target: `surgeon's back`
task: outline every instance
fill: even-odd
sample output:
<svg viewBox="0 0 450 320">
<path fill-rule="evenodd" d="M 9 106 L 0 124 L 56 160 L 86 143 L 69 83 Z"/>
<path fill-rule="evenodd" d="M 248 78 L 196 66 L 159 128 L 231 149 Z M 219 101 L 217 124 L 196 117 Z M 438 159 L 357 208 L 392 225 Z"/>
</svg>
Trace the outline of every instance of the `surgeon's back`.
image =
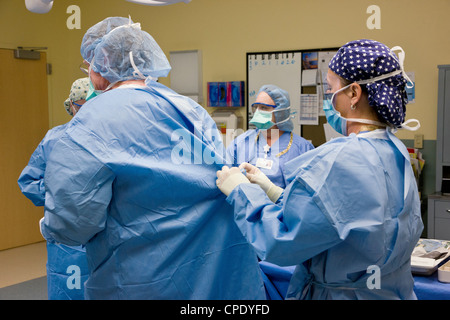
<svg viewBox="0 0 450 320">
<path fill-rule="evenodd" d="M 44 236 L 69 245 L 86 244 L 89 265 L 91 274 L 86 284 L 86 297 L 92 299 L 265 299 L 265 293 L 255 253 L 233 221 L 233 211 L 215 185 L 215 173 L 221 166 L 222 142 L 214 139 L 216 126 L 205 110 L 192 101 L 152 81 L 146 89 L 129 88 L 112 90 L 90 100 L 71 123 L 62 139 L 56 143 L 48 164 L 46 179 L 49 192 L 45 217 L 42 227 Z M 80 159 L 73 165 L 67 165 L 72 159 Z"/>
</svg>

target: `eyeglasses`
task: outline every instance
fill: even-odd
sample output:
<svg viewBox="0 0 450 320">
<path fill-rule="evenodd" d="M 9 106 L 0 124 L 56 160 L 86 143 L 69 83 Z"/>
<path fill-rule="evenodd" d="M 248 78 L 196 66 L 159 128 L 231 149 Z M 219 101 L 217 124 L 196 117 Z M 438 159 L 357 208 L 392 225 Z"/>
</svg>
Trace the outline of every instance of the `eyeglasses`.
<svg viewBox="0 0 450 320">
<path fill-rule="evenodd" d="M 252 109 L 253 114 L 254 112 L 255 114 L 256 110 L 265 111 L 274 111 L 272 110 L 278 106 L 274 105 L 273 105 L 261 103 L 256 102 L 251 105 Z"/>
<path fill-rule="evenodd" d="M 89 71 L 85 62 L 84 62 L 80 64 L 79 67 L 81 71 L 87 75 L 89 74 Z"/>
<path fill-rule="evenodd" d="M 82 107 L 83 104 L 78 104 L 71 100 L 71 103 L 76 106 L 78 107 Z"/>
</svg>

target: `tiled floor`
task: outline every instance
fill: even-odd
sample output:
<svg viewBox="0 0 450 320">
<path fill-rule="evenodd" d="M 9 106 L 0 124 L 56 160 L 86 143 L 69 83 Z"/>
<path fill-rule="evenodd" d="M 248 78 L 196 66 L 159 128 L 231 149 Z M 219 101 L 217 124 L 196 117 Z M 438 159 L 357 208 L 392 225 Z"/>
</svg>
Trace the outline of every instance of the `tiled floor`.
<svg viewBox="0 0 450 320">
<path fill-rule="evenodd" d="M 46 265 L 47 257 L 46 242 L 45 241 L 17 248 L 0 251 L 0 288 L 12 285 L 41 277 L 46 275 Z"/>
</svg>

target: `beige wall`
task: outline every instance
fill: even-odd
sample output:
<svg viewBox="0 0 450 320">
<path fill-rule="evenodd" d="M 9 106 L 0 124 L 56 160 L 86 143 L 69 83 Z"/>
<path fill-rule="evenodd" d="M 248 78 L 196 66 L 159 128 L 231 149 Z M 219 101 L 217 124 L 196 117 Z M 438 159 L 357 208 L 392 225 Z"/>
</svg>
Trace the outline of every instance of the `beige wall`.
<svg viewBox="0 0 450 320">
<path fill-rule="evenodd" d="M 84 32 L 92 25 L 108 16 L 131 16 L 133 20 L 141 22 L 142 28 L 147 31 L 155 38 L 167 55 L 170 51 L 200 49 L 203 54 L 203 89 L 206 96 L 206 81 L 219 81 L 246 80 L 246 52 L 286 50 L 341 46 L 348 41 L 363 38 L 375 39 L 391 47 L 399 45 L 406 51 L 405 70 L 415 72 L 416 86 L 416 102 L 407 108 L 407 118 L 418 118 L 423 125 L 418 133 L 423 133 L 426 140 L 436 140 L 437 64 L 450 64 L 450 42 L 447 38 L 450 30 L 448 15 L 450 11 L 450 0 L 379 0 L 375 1 L 357 0 L 329 1 L 279 0 L 194 0 L 189 4 L 182 3 L 163 7 L 154 7 L 132 4 L 123 0 L 55 0 L 53 8 L 48 14 L 34 14 L 27 11 L 23 0 L 0 0 L 0 48 L 14 48 L 18 46 L 46 46 L 48 61 L 53 67 L 53 74 L 48 77 L 49 91 L 49 119 L 51 128 L 70 120 L 62 105 L 67 96 L 71 84 L 75 79 L 84 76 L 77 67 L 81 62 L 79 47 Z M 367 6 L 377 4 L 381 9 L 381 30 L 369 30 L 366 26 Z M 81 30 L 70 30 L 66 28 L 67 7 L 74 4 L 81 8 Z M 414 132 L 398 132 L 398 136 L 403 139 L 413 139 Z M 170 85 L 169 79 L 161 79 L 162 84 Z"/>
</svg>

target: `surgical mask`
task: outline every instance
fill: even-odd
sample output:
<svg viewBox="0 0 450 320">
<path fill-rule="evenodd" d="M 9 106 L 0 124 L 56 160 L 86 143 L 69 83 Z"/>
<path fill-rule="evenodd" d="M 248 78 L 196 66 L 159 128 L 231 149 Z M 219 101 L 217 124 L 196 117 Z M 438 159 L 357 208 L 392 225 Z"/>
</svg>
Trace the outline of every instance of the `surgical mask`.
<svg viewBox="0 0 450 320">
<path fill-rule="evenodd" d="M 95 89 L 91 80 L 89 80 L 89 88 L 87 93 L 86 100 L 87 101 L 97 96 L 98 94 Z"/>
<path fill-rule="evenodd" d="M 332 103 L 332 99 L 334 95 L 330 98 L 325 98 L 324 96 L 323 103 L 323 110 L 324 110 L 327 121 L 332 128 L 337 132 L 343 135 L 346 135 L 346 128 L 347 124 L 346 119 L 342 117 L 338 111 L 336 111 Z"/>
<path fill-rule="evenodd" d="M 386 124 L 376 121 L 367 119 L 353 118 L 345 118 L 341 116 L 340 112 L 337 111 L 335 107 L 334 101 L 336 94 L 346 89 L 352 85 L 350 84 L 346 86 L 333 93 L 329 99 L 330 94 L 326 94 L 326 98 L 324 98 L 323 103 L 323 107 L 327 121 L 334 130 L 339 133 L 343 135 L 347 136 L 347 122 L 350 121 L 368 124 L 374 124 L 374 125 L 386 127 Z"/>
<path fill-rule="evenodd" d="M 90 76 L 91 74 L 91 64 L 94 58 L 93 58 L 91 62 L 91 63 L 89 63 L 88 73 L 89 79 L 89 86 L 87 95 L 86 100 L 87 101 L 99 95 L 105 91 L 107 90 L 96 90 L 94 86 Z"/>
<path fill-rule="evenodd" d="M 257 109 L 253 117 L 249 123 L 255 125 L 258 129 L 265 130 L 269 129 L 274 126 L 285 122 L 290 120 L 291 116 L 286 119 L 282 121 L 275 123 L 272 120 L 272 114 L 275 112 L 279 112 L 290 109 L 290 107 L 282 110 L 264 111 Z"/>
<path fill-rule="evenodd" d="M 256 110 L 256 111 L 253 117 L 249 123 L 255 125 L 258 129 L 262 129 L 265 130 L 270 128 L 275 125 L 272 121 L 272 112 L 268 111 L 264 111 Z"/>
</svg>

